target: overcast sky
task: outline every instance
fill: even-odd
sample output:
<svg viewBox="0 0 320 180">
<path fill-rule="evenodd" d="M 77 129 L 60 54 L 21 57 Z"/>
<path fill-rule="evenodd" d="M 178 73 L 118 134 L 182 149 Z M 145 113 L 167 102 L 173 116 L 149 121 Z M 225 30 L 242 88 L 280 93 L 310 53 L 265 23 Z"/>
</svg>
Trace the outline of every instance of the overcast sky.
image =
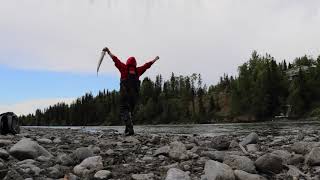
<svg viewBox="0 0 320 180">
<path fill-rule="evenodd" d="M 95 72 L 99 55 L 102 48 L 107 45 L 120 59 L 126 60 L 128 56 L 135 56 L 139 65 L 159 55 L 161 59 L 144 75 L 154 78 L 156 74 L 162 74 L 167 78 L 173 71 L 177 74 L 188 75 L 194 73 L 201 73 L 206 84 L 215 84 L 223 73 L 236 74 L 238 66 L 248 60 L 252 51 L 256 50 L 260 53 L 270 53 L 279 61 L 285 59 L 291 61 L 298 56 L 308 55 L 316 57 L 320 54 L 320 1 L 314 0 L 303 1 L 299 0 L 223 0 L 219 1 L 213 0 L 53 0 L 49 1 L 37 0 L 2 0 L 0 8 L 0 79 L 1 83 L 0 98 L 0 112 L 10 110 L 23 114 L 34 111 L 38 107 L 42 108 L 57 101 L 69 101 L 90 91 L 94 93 L 103 88 L 118 89 L 119 74 L 108 57 L 101 67 L 101 76 L 97 77 Z M 3 90 L 4 83 L 12 85 Z M 17 90 L 7 90 L 14 87 Z"/>
</svg>

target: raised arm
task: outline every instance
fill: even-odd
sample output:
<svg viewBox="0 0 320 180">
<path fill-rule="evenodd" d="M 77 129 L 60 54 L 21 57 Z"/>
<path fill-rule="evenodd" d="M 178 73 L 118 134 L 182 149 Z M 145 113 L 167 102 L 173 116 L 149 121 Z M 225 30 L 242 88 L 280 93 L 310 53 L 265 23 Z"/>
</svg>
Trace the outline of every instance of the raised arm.
<svg viewBox="0 0 320 180">
<path fill-rule="evenodd" d="M 121 71 L 122 68 L 125 67 L 125 64 L 120 61 L 116 56 L 112 54 L 110 50 L 106 47 L 103 49 L 103 51 L 108 53 L 110 57 L 114 62 L 116 67 Z"/>
<path fill-rule="evenodd" d="M 153 65 L 151 64 L 154 64 L 158 59 L 159 61 L 159 56 L 158 56 L 153 59 L 153 60 L 146 63 L 144 65 L 137 68 L 138 76 L 140 76 L 148 69 Z"/>
</svg>

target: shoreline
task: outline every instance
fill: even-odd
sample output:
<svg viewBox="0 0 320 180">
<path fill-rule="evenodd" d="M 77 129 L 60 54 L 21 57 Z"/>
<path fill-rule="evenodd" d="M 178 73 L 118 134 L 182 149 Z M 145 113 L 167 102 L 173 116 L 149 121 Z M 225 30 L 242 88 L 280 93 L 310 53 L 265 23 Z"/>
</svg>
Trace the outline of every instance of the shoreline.
<svg viewBox="0 0 320 180">
<path fill-rule="evenodd" d="M 21 134 L 0 136 L 0 158 L 0 177 L 6 179 L 24 180 L 28 178 L 37 179 L 62 179 L 67 177 L 71 179 L 122 179 L 127 180 L 131 179 L 142 180 L 159 179 L 175 180 L 171 177 L 181 177 L 186 180 L 199 180 L 205 178 L 211 180 L 215 176 L 229 177 L 242 180 L 244 176 L 248 180 L 255 179 L 259 180 L 270 179 L 291 179 L 296 176 L 313 179 L 318 178 L 320 161 L 318 154 L 320 153 L 319 132 L 306 130 L 294 132 L 289 135 L 275 135 L 254 132 L 244 135 L 231 134 L 211 137 L 196 135 L 157 134 L 139 133 L 134 136 L 126 137 L 115 131 L 89 132 L 72 129 L 28 128 L 22 127 Z M 222 167 L 225 173 L 219 173 Z M 281 164 L 276 166 L 273 164 Z"/>
</svg>

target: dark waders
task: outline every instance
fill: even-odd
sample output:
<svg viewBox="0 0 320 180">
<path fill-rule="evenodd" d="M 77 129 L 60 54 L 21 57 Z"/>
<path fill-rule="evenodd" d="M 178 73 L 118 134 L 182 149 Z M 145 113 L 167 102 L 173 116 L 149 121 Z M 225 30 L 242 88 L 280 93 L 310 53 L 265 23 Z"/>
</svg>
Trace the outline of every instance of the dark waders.
<svg viewBox="0 0 320 180">
<path fill-rule="evenodd" d="M 132 74 L 128 73 L 128 77 L 126 80 L 122 80 L 120 86 L 120 117 L 123 122 L 125 122 L 126 127 L 125 130 L 125 135 L 133 135 L 134 133 L 133 125 L 134 119 L 134 112 L 136 104 L 138 101 L 139 96 L 140 82 L 137 77 L 137 71 L 136 74 Z"/>
</svg>

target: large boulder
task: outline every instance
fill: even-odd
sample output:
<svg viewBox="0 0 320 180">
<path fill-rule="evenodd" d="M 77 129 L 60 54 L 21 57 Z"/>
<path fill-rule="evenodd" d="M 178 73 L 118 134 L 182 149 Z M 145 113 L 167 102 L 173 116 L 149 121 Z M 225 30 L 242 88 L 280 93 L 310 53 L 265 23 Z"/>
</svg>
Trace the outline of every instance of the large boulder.
<svg viewBox="0 0 320 180">
<path fill-rule="evenodd" d="M 175 160 L 178 160 L 187 159 L 188 155 L 187 157 L 187 151 L 185 145 L 182 143 L 177 141 L 173 141 L 175 142 L 170 143 L 170 146 L 169 157 Z"/>
<path fill-rule="evenodd" d="M 175 168 L 171 168 L 167 171 L 167 175 L 165 180 L 191 180 L 189 174 L 179 169 Z"/>
<path fill-rule="evenodd" d="M 226 156 L 223 163 L 229 165 L 232 169 L 241 170 L 242 170 L 249 173 L 256 173 L 256 169 L 253 161 L 247 157 L 246 156 L 230 155 L 228 156 Z"/>
<path fill-rule="evenodd" d="M 93 156 L 95 157 L 91 157 L 87 158 L 84 160 L 78 165 L 73 168 L 75 174 L 81 176 L 85 176 L 95 171 L 98 171 L 103 169 L 103 165 L 102 158 L 101 156 Z"/>
<path fill-rule="evenodd" d="M 276 155 L 271 153 L 268 153 L 258 158 L 255 162 L 256 167 L 259 171 L 267 173 L 273 173 L 277 174 L 281 172 L 283 168 L 282 162 L 283 162 L 281 158 L 280 157 Z"/>
<path fill-rule="evenodd" d="M 264 177 L 256 174 L 251 174 L 241 170 L 235 170 L 234 173 L 237 180 L 268 180 Z"/>
<path fill-rule="evenodd" d="M 36 142 L 31 140 L 32 139 L 22 139 L 9 149 L 9 153 L 14 157 L 20 160 L 29 159 L 34 159 L 40 156 L 48 157 L 49 158 L 53 157 L 46 149 L 41 146 Z"/>
<path fill-rule="evenodd" d="M 260 137 L 256 134 L 258 133 L 253 132 L 251 133 L 243 139 L 240 143 L 242 146 L 246 146 L 248 144 L 256 144 L 258 142 L 259 138 Z"/>
<path fill-rule="evenodd" d="M 235 180 L 234 172 L 233 172 L 232 168 L 227 165 L 216 161 L 210 160 L 206 162 L 205 167 L 205 174 L 202 178 L 202 179 L 211 180 Z"/>
<path fill-rule="evenodd" d="M 308 164 L 312 166 L 316 166 L 320 165 L 320 148 L 318 147 L 316 147 L 312 149 L 310 153 L 306 156 L 306 164 Z"/>
</svg>

